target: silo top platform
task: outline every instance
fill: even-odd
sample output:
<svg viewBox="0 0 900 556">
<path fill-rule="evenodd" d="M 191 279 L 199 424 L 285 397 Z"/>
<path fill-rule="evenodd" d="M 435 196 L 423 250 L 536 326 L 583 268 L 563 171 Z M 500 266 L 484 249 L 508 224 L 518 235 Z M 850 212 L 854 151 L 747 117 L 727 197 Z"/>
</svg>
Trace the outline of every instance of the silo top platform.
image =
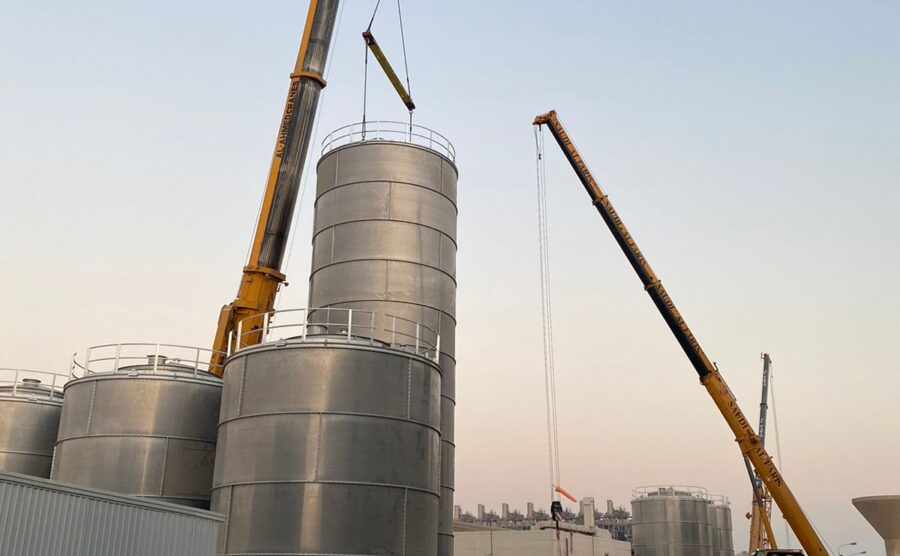
<svg viewBox="0 0 900 556">
<path fill-rule="evenodd" d="M 204 348 L 174 344 L 154 343 L 118 343 L 88 347 L 83 358 L 74 358 L 69 378 L 73 380 L 99 375 L 124 375 L 135 376 L 154 375 L 162 377 L 173 377 L 220 381 L 210 371 L 210 362 L 213 351 Z"/>
<path fill-rule="evenodd" d="M 34 401 L 41 400 L 57 403 L 61 403 L 63 398 L 63 387 L 69 378 L 66 374 L 25 369 L 5 368 L 0 368 L 0 398 L 21 398 Z"/>
<path fill-rule="evenodd" d="M 405 143 L 431 150 L 455 164 L 456 152 L 451 142 L 443 135 L 429 128 L 404 122 L 392 121 L 368 121 L 346 125 L 337 129 L 324 138 L 322 145 L 321 157 L 340 147 L 366 142 L 382 142 Z"/>
</svg>

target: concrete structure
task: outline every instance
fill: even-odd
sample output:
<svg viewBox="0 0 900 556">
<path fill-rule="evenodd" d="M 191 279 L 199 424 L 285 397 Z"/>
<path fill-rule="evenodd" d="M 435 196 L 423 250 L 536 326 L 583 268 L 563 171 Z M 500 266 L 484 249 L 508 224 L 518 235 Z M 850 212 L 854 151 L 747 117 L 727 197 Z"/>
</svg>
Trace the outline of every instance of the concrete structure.
<svg viewBox="0 0 900 556">
<path fill-rule="evenodd" d="M 57 481 L 208 509 L 215 453 L 216 432 L 223 381 L 205 371 L 210 357 L 209 350 L 161 344 L 117 344 L 88 349 L 84 362 L 76 367 L 78 377 L 67 383 L 51 477 Z"/>
<path fill-rule="evenodd" d="M 884 540 L 885 544 L 886 556 L 900 556 L 900 495 L 888 495 L 884 496 L 873 496 L 856 498 L 852 500 L 853 504 Z"/>
<path fill-rule="evenodd" d="M 709 514 L 711 507 L 710 499 L 705 489 L 697 487 L 667 486 L 636 488 L 633 493 L 632 508 L 633 520 L 633 538 L 632 543 L 635 556 L 712 556 L 712 530 Z"/>
<path fill-rule="evenodd" d="M 46 478 L 50 476 L 53 449 L 58 431 L 63 399 L 62 387 L 69 377 L 45 372 L 14 369 L 0 369 L 0 471 L 8 471 Z"/>
<path fill-rule="evenodd" d="M 523 531 L 513 530 L 479 528 L 475 526 L 461 525 L 456 531 L 454 556 L 564 556 L 568 555 L 581 556 L 631 556 L 631 547 L 629 543 L 613 540 L 606 531 L 586 532 L 579 526 L 562 528 L 558 542 L 551 523 L 544 523 L 544 528 L 538 527 Z"/>
<path fill-rule="evenodd" d="M 188 555 L 195 556 L 212 556 L 215 552 L 215 539 L 223 517 L 211 512 L 83 487 L 78 487 L 14 473 L 0 472 L 0 554 L 14 556 L 118 556 L 125 555 L 158 556 Z"/>
</svg>

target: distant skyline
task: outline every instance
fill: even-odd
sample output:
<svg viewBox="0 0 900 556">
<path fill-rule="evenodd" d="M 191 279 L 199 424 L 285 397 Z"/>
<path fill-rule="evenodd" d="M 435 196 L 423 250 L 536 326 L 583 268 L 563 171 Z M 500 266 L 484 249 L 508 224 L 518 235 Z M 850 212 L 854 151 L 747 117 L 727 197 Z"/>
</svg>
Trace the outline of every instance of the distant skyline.
<svg viewBox="0 0 900 556">
<path fill-rule="evenodd" d="M 830 547 L 856 540 L 871 555 L 885 554 L 879 538 L 849 502 L 855 496 L 900 493 L 900 403 L 900 297 L 894 292 L 900 273 L 900 8 L 897 2 L 640 2 L 468 0 L 456 2 L 402 2 L 412 90 L 418 108 L 413 120 L 445 135 L 456 145 L 459 173 L 456 505 L 549 506 L 541 345 L 533 115 L 555 108 L 659 277 L 753 421 L 758 408 L 761 351 L 772 353 L 784 475 Z M 307 2 L 49 2 L 0 6 L 0 72 L 0 267 L 0 303 L 0 365 L 65 370 L 72 354 L 101 343 L 148 341 L 210 346 L 220 307 L 235 297 L 306 12 Z M 632 487 L 653 484 L 695 484 L 732 499 L 736 551 L 746 549 L 751 491 L 733 438 L 556 146 L 547 141 L 549 223 L 558 382 L 562 484 L 573 494 L 628 507 Z M 362 118 L 363 41 L 375 0 L 343 3 L 315 138 Z M 290 285 L 279 298 L 280 308 L 306 305 L 317 148 L 313 149 L 286 269 Z M 377 68 L 370 64 L 368 119 L 404 120 L 407 113 Z M 373 28 L 388 57 L 401 61 L 395 2 L 383 2 Z"/>
</svg>

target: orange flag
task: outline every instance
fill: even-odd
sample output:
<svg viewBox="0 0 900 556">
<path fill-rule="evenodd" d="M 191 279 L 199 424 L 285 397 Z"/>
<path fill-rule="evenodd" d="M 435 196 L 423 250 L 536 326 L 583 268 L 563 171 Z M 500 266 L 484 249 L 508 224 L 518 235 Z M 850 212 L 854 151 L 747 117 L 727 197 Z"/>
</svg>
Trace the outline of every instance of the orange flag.
<svg viewBox="0 0 900 556">
<path fill-rule="evenodd" d="M 560 486 L 556 485 L 554 491 L 564 496 L 570 500 L 574 503 L 577 503 L 577 500 L 568 492 Z"/>
</svg>

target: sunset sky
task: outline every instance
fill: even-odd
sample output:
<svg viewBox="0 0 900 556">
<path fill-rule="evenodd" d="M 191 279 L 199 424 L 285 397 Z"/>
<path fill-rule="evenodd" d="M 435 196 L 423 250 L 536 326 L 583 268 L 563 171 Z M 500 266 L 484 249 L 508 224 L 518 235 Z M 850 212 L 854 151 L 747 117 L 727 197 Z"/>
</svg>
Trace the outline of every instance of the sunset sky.
<svg viewBox="0 0 900 556">
<path fill-rule="evenodd" d="M 455 144 L 459 169 L 457 501 L 463 508 L 548 506 L 533 117 L 554 107 L 677 305 L 753 421 L 757 418 L 762 351 L 772 353 L 782 471 L 816 527 L 831 547 L 855 540 L 870 554 L 885 554 L 879 538 L 849 502 L 855 496 L 900 493 L 900 294 L 900 2 L 536 1 L 407 1 L 403 12 L 416 123 L 438 130 Z M 0 366 L 65 370 L 73 353 L 95 344 L 145 341 L 210 346 L 219 310 L 236 293 L 306 12 L 307 2 L 64 2 L 50 0 L 0 5 L 0 242 Z M 696 484 L 732 498 L 736 549 L 746 549 L 751 491 L 732 436 L 558 149 L 548 139 L 547 161 L 562 483 L 572 494 L 628 506 L 633 487 L 658 484 Z M 324 134 L 362 118 L 363 39 L 375 0 L 345 0 L 308 167 L 313 167 Z M 305 306 L 310 259 L 314 170 L 306 178 L 280 308 Z M 404 120 L 406 111 L 376 67 L 370 65 L 368 119 Z M 402 67 L 395 1 L 384 1 L 372 28 L 389 57 Z"/>
</svg>

